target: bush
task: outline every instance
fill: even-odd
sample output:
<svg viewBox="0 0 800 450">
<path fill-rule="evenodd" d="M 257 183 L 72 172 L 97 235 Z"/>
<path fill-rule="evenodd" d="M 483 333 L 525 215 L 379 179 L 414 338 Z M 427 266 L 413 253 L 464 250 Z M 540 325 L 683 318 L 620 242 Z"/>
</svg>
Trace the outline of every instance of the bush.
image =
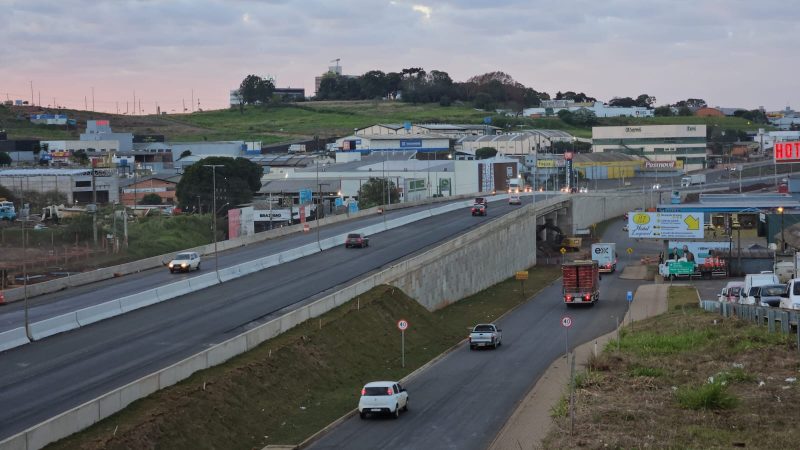
<svg viewBox="0 0 800 450">
<path fill-rule="evenodd" d="M 727 384 L 723 381 L 717 379 L 698 387 L 686 387 L 679 389 L 676 393 L 677 400 L 680 406 L 686 409 L 699 410 L 711 410 L 730 409 L 734 407 L 738 404 L 738 399 L 727 392 Z"/>
</svg>

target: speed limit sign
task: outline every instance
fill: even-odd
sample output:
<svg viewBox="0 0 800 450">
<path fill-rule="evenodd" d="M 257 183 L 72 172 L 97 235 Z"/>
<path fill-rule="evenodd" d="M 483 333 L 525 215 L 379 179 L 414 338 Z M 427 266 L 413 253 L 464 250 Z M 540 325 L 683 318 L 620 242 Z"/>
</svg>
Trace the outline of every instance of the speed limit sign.
<svg viewBox="0 0 800 450">
<path fill-rule="evenodd" d="M 571 317 L 567 316 L 563 316 L 561 319 L 561 323 L 562 327 L 566 328 L 570 328 L 572 325 L 572 321 Z"/>
<path fill-rule="evenodd" d="M 400 331 L 405 331 L 409 326 L 409 324 L 407 320 L 402 319 L 397 322 L 397 326 Z"/>
</svg>

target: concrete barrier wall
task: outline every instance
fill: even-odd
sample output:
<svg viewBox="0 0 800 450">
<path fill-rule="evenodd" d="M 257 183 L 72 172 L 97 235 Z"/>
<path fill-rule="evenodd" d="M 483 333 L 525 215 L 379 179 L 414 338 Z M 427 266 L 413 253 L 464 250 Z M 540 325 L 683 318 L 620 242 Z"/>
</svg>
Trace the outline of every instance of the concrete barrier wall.
<svg viewBox="0 0 800 450">
<path fill-rule="evenodd" d="M 32 323 L 30 326 L 31 334 L 34 340 L 42 339 L 52 335 L 72 330 L 80 327 L 77 318 L 77 313 L 75 312 L 70 313 L 58 316 L 38 322 Z"/>
<path fill-rule="evenodd" d="M 31 341 L 28 340 L 25 328 L 21 327 L 0 333 L 0 352 L 23 345 L 27 344 Z"/>
<path fill-rule="evenodd" d="M 189 377 L 196 372 L 223 362 L 254 347 L 275 336 L 347 302 L 377 285 L 394 280 L 393 284 L 403 289 L 407 285 L 411 291 L 432 288 L 431 282 L 443 285 L 435 294 L 424 298 L 423 305 L 433 309 L 455 299 L 456 292 L 465 292 L 465 297 L 488 286 L 482 286 L 493 278 L 506 279 L 516 270 L 533 265 L 535 261 L 535 221 L 533 208 L 529 205 L 484 227 L 470 232 L 454 240 L 413 258 L 394 265 L 332 294 L 328 295 L 166 368 L 135 381 L 0 442 L 0 450 L 24 449 L 35 450 L 87 427 L 117 412 L 132 402 Z M 487 251 L 499 254 L 489 259 L 470 257 L 463 249 L 474 244 L 473 251 Z M 523 238 L 533 238 L 532 251 L 526 252 Z M 496 270 L 488 270 L 487 261 L 502 266 Z M 554 200 L 550 206 L 557 204 Z"/>
<path fill-rule="evenodd" d="M 76 316 L 79 326 L 85 326 L 95 322 L 122 314 L 122 308 L 119 299 L 118 299 L 81 309 L 76 312 Z"/>
</svg>

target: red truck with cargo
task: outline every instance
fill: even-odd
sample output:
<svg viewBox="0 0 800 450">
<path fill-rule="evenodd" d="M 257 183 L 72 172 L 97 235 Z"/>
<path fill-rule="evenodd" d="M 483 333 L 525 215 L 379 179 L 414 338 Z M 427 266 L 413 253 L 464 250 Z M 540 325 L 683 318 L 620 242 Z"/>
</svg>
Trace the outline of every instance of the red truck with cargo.
<svg viewBox="0 0 800 450">
<path fill-rule="evenodd" d="M 563 301 L 568 306 L 576 304 L 593 304 L 599 300 L 599 284 L 600 280 L 599 269 L 597 261 L 591 260 L 578 260 L 570 262 L 562 263 L 563 292 Z"/>
</svg>

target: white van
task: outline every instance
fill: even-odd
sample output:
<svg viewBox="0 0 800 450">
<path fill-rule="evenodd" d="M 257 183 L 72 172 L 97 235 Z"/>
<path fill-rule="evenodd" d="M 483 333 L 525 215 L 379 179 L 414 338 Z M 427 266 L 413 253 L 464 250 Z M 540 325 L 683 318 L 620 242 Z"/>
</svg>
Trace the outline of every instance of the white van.
<svg viewBox="0 0 800 450">
<path fill-rule="evenodd" d="M 774 271 L 778 278 L 781 283 L 786 283 L 795 276 L 794 271 L 794 263 L 785 261 L 783 262 L 777 262 L 774 267 Z"/>
<path fill-rule="evenodd" d="M 780 308 L 798 310 L 800 310 L 800 279 L 793 279 L 788 282 L 787 289 L 785 296 L 781 299 L 780 304 Z"/>
<path fill-rule="evenodd" d="M 738 303 L 745 304 L 755 304 L 755 292 L 754 288 L 759 286 L 780 284 L 779 280 L 776 274 L 769 272 L 770 273 L 750 274 L 746 274 L 744 282 L 744 288 L 741 293 L 741 297 Z"/>
</svg>

